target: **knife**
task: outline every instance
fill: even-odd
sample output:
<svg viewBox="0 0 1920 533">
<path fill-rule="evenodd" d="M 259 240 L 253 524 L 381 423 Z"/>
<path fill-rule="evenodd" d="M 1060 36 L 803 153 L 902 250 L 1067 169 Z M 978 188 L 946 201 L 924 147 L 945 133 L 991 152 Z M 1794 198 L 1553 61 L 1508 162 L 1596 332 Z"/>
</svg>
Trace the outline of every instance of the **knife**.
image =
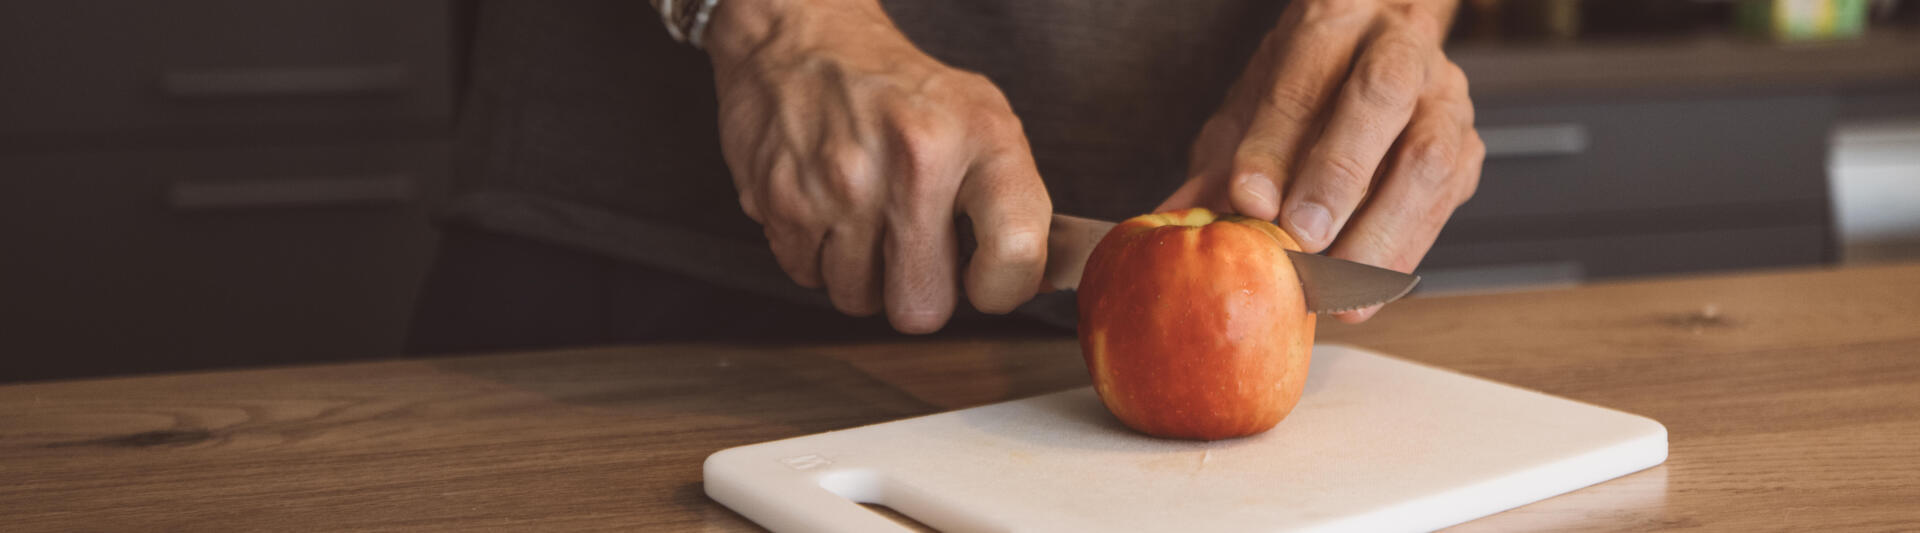
<svg viewBox="0 0 1920 533">
<path fill-rule="evenodd" d="M 1321 255 L 1289 250 L 1288 255 L 1300 279 L 1308 311 L 1316 313 L 1334 313 L 1361 309 L 1394 301 L 1409 293 L 1420 280 L 1419 276 Z M 1044 286 L 1055 291 L 1077 288 L 1087 259 L 1096 245 L 1117 223 L 1073 216 L 1056 214 L 1052 217 L 1048 247 L 1048 260 L 1043 280 Z"/>
<path fill-rule="evenodd" d="M 653 223 L 618 214 L 535 196 L 498 192 L 462 194 L 437 211 L 437 216 L 501 233 L 551 242 L 711 283 L 721 287 L 766 295 L 801 305 L 829 309 L 833 307 L 822 292 L 801 287 L 787 279 L 764 244 L 745 243 L 679 227 Z M 1311 312 L 1326 313 L 1359 309 L 1395 300 L 1411 290 L 1420 277 L 1314 254 L 1288 253 L 1301 279 L 1307 306 Z M 1049 239 L 1049 257 L 1043 280 L 1050 291 L 1077 288 L 1086 260 L 1095 246 L 1116 223 L 1066 215 L 1053 215 Z M 1041 295 L 1023 314 L 1069 328 L 1073 325 L 1072 299 Z M 961 224 L 956 227 L 966 236 L 968 224 Z"/>
</svg>

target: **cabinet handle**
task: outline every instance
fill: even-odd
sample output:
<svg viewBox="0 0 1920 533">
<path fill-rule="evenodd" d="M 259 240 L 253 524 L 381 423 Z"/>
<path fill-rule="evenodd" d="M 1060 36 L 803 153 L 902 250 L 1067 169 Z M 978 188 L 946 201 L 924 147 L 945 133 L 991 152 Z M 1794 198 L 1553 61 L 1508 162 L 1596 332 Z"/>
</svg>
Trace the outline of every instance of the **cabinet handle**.
<svg viewBox="0 0 1920 533">
<path fill-rule="evenodd" d="M 1586 125 L 1575 123 L 1524 126 L 1509 126 L 1481 127 L 1477 129 L 1486 147 L 1486 157 L 1491 158 L 1506 158 L 1578 155 L 1585 152 L 1590 141 Z"/>
<path fill-rule="evenodd" d="M 167 199 L 169 207 L 181 211 L 244 209 L 351 207 L 403 204 L 413 199 L 415 194 L 414 179 L 404 175 L 322 178 L 288 178 L 257 180 L 185 181 L 168 184 Z"/>
<path fill-rule="evenodd" d="M 170 96 L 186 98 L 230 98 L 308 96 L 362 96 L 402 92 L 409 88 L 410 76 L 407 68 L 400 65 L 372 65 L 332 67 L 278 67 L 169 70 L 163 73 L 161 82 L 163 91 Z"/>
</svg>

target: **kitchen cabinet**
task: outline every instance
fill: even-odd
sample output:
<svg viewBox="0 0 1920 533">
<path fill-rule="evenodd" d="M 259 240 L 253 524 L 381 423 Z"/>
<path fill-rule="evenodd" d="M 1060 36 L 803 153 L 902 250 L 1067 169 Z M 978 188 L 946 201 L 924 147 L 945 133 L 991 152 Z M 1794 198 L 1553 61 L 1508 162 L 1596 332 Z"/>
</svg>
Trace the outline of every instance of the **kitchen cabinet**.
<svg viewBox="0 0 1920 533">
<path fill-rule="evenodd" d="M 96 1 L 0 0 L 0 72 L 8 72 L 6 87 L 0 90 L 0 134 L 10 149 L 162 136 L 192 140 L 265 134 L 298 135 L 303 128 L 402 130 L 419 123 L 444 124 L 450 112 L 447 10 L 444 0 L 334 0 L 316 3 L 293 0 L 108 0 Z"/>
<path fill-rule="evenodd" d="M 1890 29 L 1851 43 L 1786 46 L 1723 35 L 1550 45 L 1471 43 L 1452 46 L 1448 54 L 1468 73 L 1476 106 L 1476 126 L 1490 147 L 1477 195 L 1458 210 L 1421 267 L 1433 292 L 1715 270 L 1763 269 L 1836 262 L 1840 256 L 1828 170 L 1833 132 L 1840 120 L 1920 116 L 1920 33 Z"/>
<path fill-rule="evenodd" d="M 0 381 L 236 365 L 255 365 L 396 354 L 402 345 L 415 291 L 432 255 L 435 236 L 426 211 L 446 181 L 452 104 L 449 7 L 444 0 L 346 0 L 329 2 L 207 0 L 71 2 L 0 0 L 0 69 L 10 81 L 0 91 L 0 241 L 10 250 L 0 264 L 0 348 Z"/>
<path fill-rule="evenodd" d="M 1440 273 L 1433 288 L 1440 291 L 1457 270 L 1553 265 L 1566 279 L 1525 281 L 1560 281 L 1707 270 L 1745 269 L 1822 263 L 1832 259 L 1833 242 L 1825 169 L 1834 99 L 1825 95 L 1705 96 L 1520 103 L 1482 102 L 1476 121 L 1490 148 L 1477 194 L 1458 211 L 1422 267 Z"/>
</svg>

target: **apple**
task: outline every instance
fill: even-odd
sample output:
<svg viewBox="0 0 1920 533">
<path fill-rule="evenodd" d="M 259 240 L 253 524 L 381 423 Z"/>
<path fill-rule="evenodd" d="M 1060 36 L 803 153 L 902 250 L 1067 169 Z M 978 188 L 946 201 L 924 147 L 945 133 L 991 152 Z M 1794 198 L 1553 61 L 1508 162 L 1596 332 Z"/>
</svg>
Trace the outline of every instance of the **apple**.
<svg viewBox="0 0 1920 533">
<path fill-rule="evenodd" d="M 1270 222 L 1234 215 L 1217 215 L 1204 207 L 1138 216 L 1116 225 L 1095 247 L 1087 261 L 1077 297 L 1081 348 L 1099 398 L 1120 421 L 1138 431 L 1158 437 L 1211 440 L 1253 435 L 1275 427 L 1299 401 L 1309 366 L 1316 317 L 1307 311 L 1298 277 L 1285 250 L 1300 250 L 1298 242 Z"/>
</svg>

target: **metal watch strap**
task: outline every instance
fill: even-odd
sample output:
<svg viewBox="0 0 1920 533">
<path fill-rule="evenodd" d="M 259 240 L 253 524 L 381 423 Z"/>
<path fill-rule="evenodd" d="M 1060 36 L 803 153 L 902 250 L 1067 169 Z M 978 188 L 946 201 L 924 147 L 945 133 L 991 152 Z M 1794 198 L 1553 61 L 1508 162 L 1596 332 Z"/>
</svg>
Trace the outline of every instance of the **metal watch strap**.
<svg viewBox="0 0 1920 533">
<path fill-rule="evenodd" d="M 712 13 L 719 0 L 650 0 L 661 16 L 662 21 L 669 33 L 676 41 L 690 44 L 696 48 L 702 48 L 705 31 L 710 21 Z"/>
</svg>

